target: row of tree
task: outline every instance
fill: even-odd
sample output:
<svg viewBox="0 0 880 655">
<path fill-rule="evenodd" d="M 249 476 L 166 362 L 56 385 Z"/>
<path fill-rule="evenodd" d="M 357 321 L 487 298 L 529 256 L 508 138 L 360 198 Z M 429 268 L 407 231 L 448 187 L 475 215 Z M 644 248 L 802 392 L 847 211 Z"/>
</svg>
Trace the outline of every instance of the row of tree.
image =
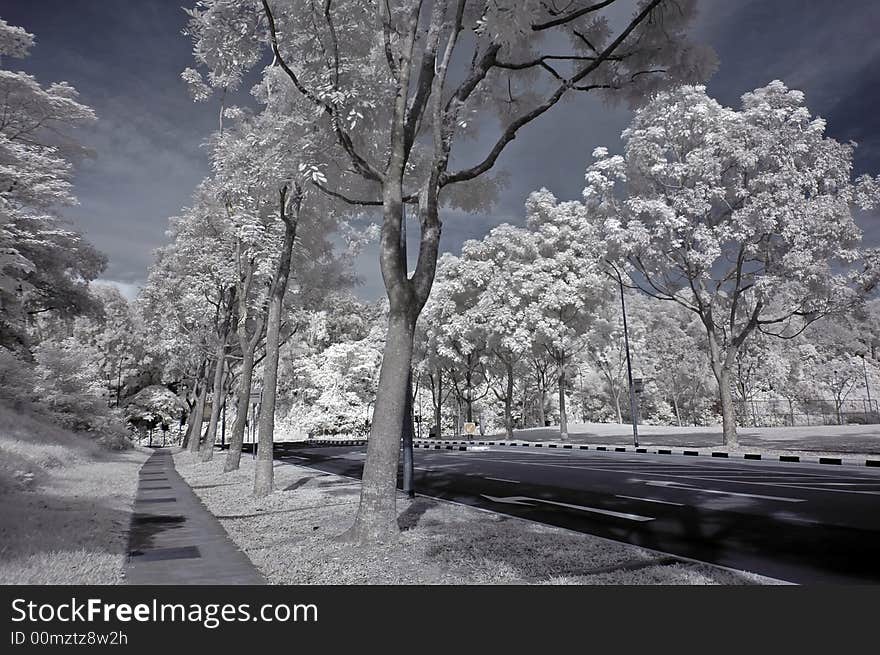
<svg viewBox="0 0 880 655">
<path fill-rule="evenodd" d="M 460 0 L 408 1 L 334 0 L 306 5 L 265 0 L 200 0 L 189 13 L 196 65 L 182 74 L 198 100 L 227 96 L 246 80 L 253 81 L 254 109 L 222 105 L 219 130 L 210 142 L 213 173 L 197 190 L 193 204 L 171 223 L 171 244 L 160 251 L 135 312 L 162 382 L 178 389 L 191 408 L 187 445 L 210 459 L 226 389 L 236 389 L 236 415 L 228 467 L 235 466 L 256 367 L 261 370 L 263 407 L 254 493 L 272 490 L 272 446 L 283 342 L 305 344 L 323 370 L 357 371 L 363 389 L 376 389 L 358 516 L 347 537 L 364 541 L 382 540 L 397 532 L 396 483 L 400 443 L 411 407 L 412 378 L 413 350 L 424 342 L 427 377 L 433 358 L 459 358 L 445 382 L 473 410 L 480 366 L 489 367 L 510 425 L 518 361 L 541 354 L 540 394 L 557 389 L 561 425 L 567 424 L 566 376 L 586 331 L 618 330 L 610 308 L 615 290 L 607 275 L 694 314 L 701 326 L 718 389 L 726 441 L 735 442 L 732 371 L 756 332 L 792 339 L 819 317 L 851 308 L 875 285 L 876 253 L 860 251 L 852 206 L 871 207 L 878 195 L 876 180 L 851 180 L 851 147 L 826 138 L 822 121 L 809 116 L 801 95 L 775 82 L 744 97 L 741 111 L 719 106 L 697 85 L 715 66 L 711 53 L 686 39 L 696 9 L 693 0 L 639 0 L 629 20 L 621 20 L 619 1 L 555 3 Z M 543 190 L 530 198 L 528 229 L 501 227 L 440 268 L 442 284 L 429 310 L 439 316 L 425 339 L 415 340 L 416 326 L 435 283 L 443 207 L 480 211 L 491 206 L 500 186 L 493 167 L 523 128 L 540 121 L 562 100 L 586 92 L 646 104 L 625 133 L 623 155 L 597 148 L 581 202 L 560 202 Z M 379 262 L 388 298 L 384 331 L 360 330 L 356 340 L 363 347 L 383 341 L 378 377 L 366 376 L 369 357 L 352 370 L 355 353 L 304 334 L 350 278 L 350 254 L 331 247 L 340 232 L 350 251 L 363 242 L 345 228 L 364 212 L 380 214 Z M 414 270 L 409 271 L 404 226 L 407 214 L 419 225 Z M 328 410 L 343 397 L 341 388 L 323 387 Z M 611 368 L 614 355 L 596 348 L 597 367 Z M 492 351 L 483 361 L 470 346 L 478 342 Z M 202 417 L 209 407 L 207 432 L 201 442 Z M 84 280 L 89 272 L 66 272 L 67 278 Z M 444 379 L 434 381 L 442 399 Z"/>
<path fill-rule="evenodd" d="M 294 153 L 306 153 L 305 167 L 315 170 L 310 187 L 353 207 L 381 209 L 380 266 L 389 301 L 386 334 L 358 514 L 348 536 L 356 540 L 378 540 L 398 532 L 395 493 L 400 438 L 407 414 L 413 339 L 417 319 L 431 292 L 439 249 L 442 205 L 470 209 L 491 203 L 496 186 L 489 175 L 502 153 L 524 127 L 541 119 L 562 99 L 581 93 L 608 93 L 610 97 L 638 98 L 672 81 L 699 81 L 714 64 L 706 50 L 688 43 L 684 33 L 694 14 L 693 1 L 644 0 L 620 29 L 612 30 L 608 14 L 620 2 L 574 2 L 558 7 L 552 3 L 451 0 L 386 2 L 371 0 L 334 0 L 306 5 L 257 0 L 201 0 L 190 14 L 195 58 L 208 77 L 191 70 L 186 76 L 201 93 L 232 88 L 269 53 L 273 63 L 262 71 L 260 87 L 289 101 L 287 114 L 298 145 Z M 415 271 L 409 272 L 402 228 L 406 212 L 417 217 L 419 233 Z M 491 143 L 476 163 L 461 167 L 456 153 L 477 134 Z"/>
<path fill-rule="evenodd" d="M 449 298 L 444 271 L 449 259 L 458 267 L 467 257 L 441 259 L 436 285 L 416 337 L 414 401 L 427 434 L 439 425 L 446 434 L 463 434 L 463 422 L 475 422 L 483 433 L 505 432 L 512 439 L 515 429 L 558 424 L 565 433 L 564 420 L 587 423 L 629 423 L 632 417 L 620 296 L 617 281 L 603 282 L 608 295 L 594 307 L 588 321 L 570 327 L 566 361 L 560 366 L 547 334 L 540 330 L 538 309 L 523 301 L 522 321 L 509 331 L 503 322 L 488 321 L 482 312 L 489 302 L 487 298 L 457 308 L 466 320 L 450 323 L 440 302 Z M 737 425 L 766 426 L 878 421 L 876 393 L 880 393 L 880 301 L 874 300 L 849 313 L 826 316 L 789 340 L 756 333 L 736 356 L 731 379 Z M 636 419 L 651 425 L 706 426 L 722 423 L 718 387 L 709 364 L 705 330 L 699 319 L 677 304 L 659 302 L 633 289 L 624 290 L 633 373 L 636 383 Z M 504 288 L 507 278 L 497 277 L 498 289 Z"/>
<path fill-rule="evenodd" d="M 877 181 L 867 176 L 851 181 L 852 148 L 824 135 L 824 121 L 809 116 L 802 94 L 776 82 L 743 96 L 742 110 L 726 109 L 707 96 L 703 87 L 683 86 L 652 98 L 623 133 L 623 155 L 610 156 L 606 148 L 596 148 L 581 201 L 560 202 L 544 188 L 528 197 L 527 227 L 497 226 L 482 240 L 465 243 L 460 257 L 442 256 L 435 289 L 423 315 L 424 335 L 421 367 L 441 399 L 443 370 L 472 422 L 474 401 L 490 392 L 504 404 L 504 425 L 512 435 L 514 403 L 524 385 L 535 384 L 539 425 L 544 423 L 545 396 L 552 383 L 558 394 L 557 409 L 562 439 L 567 437 L 566 380 L 584 364 L 603 379 L 620 422 L 625 350 L 621 310 L 625 287 L 642 293 L 629 299 L 636 367 L 642 376 L 658 381 L 681 423 L 681 392 L 700 387 L 705 355 L 716 381 L 726 444 L 736 445 L 735 398 L 753 400 L 761 377 L 792 403 L 809 389 L 834 398 L 838 419 L 842 403 L 867 370 L 859 356 L 876 357 L 877 315 L 863 305 L 878 282 L 877 251 L 860 249 L 861 231 L 853 217 L 853 207 L 869 210 L 880 198 Z M 826 325 L 806 333 L 811 323 L 835 316 L 831 332 Z M 790 342 L 783 349 L 774 339 Z"/>
</svg>

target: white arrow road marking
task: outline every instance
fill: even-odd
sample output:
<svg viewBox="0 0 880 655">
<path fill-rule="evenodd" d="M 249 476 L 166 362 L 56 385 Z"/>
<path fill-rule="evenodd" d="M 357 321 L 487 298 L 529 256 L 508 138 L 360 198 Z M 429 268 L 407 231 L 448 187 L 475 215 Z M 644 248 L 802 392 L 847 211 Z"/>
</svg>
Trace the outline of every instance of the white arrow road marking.
<svg viewBox="0 0 880 655">
<path fill-rule="evenodd" d="M 600 514 L 635 521 L 649 521 L 654 520 L 654 517 L 649 517 L 633 514 L 618 512 L 597 508 L 583 506 L 555 501 L 521 496 L 497 497 L 482 494 L 482 496 L 495 502 L 531 506 L 533 503 L 523 501 L 530 501 L 549 504 L 578 510 L 586 512 Z"/>
<path fill-rule="evenodd" d="M 721 490 L 700 488 L 671 481 L 635 480 L 634 481 L 642 482 L 650 486 L 673 488 L 691 491 L 696 491 L 704 493 L 728 495 L 779 501 L 784 502 L 805 502 L 805 499 L 774 496 L 736 492 Z"/>
<path fill-rule="evenodd" d="M 505 482 L 518 484 L 520 482 L 516 480 L 514 480 L 491 477 L 487 477 L 484 479 L 491 480 Z"/>
<path fill-rule="evenodd" d="M 617 498 L 619 498 L 649 502 L 677 506 L 685 506 L 685 504 L 657 499 L 641 497 L 630 496 L 624 495 L 616 495 Z"/>
</svg>

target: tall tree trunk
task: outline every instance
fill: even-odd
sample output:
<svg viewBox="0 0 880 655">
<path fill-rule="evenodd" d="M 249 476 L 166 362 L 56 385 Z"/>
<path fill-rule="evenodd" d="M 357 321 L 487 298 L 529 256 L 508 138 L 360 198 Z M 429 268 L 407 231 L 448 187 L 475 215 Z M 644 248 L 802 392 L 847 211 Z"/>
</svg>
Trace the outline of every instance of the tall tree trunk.
<svg viewBox="0 0 880 655">
<path fill-rule="evenodd" d="M 623 421 L 620 401 L 621 391 L 618 386 L 617 388 L 612 384 L 611 388 L 612 390 L 612 397 L 614 398 L 617 421 L 618 425 L 623 423 Z"/>
<path fill-rule="evenodd" d="M 560 436 L 562 440 L 568 439 L 568 427 L 565 397 L 565 381 L 564 354 L 559 368 L 558 379 L 559 404 L 560 420 Z"/>
<path fill-rule="evenodd" d="M 253 283 L 256 264 L 255 258 L 243 261 L 239 243 L 237 253 L 239 264 L 238 316 L 235 330 L 237 335 L 242 356 L 242 366 L 239 386 L 236 398 L 236 416 L 224 465 L 224 473 L 239 469 L 247 423 L 247 419 L 253 385 L 253 376 L 256 349 L 262 337 L 265 326 L 265 316 L 260 308 L 253 322 L 252 334 L 248 334 L 248 320 L 252 315 L 248 304 Z"/>
<path fill-rule="evenodd" d="M 274 418 L 277 389 L 277 373 L 279 358 L 280 327 L 283 296 L 279 299 L 274 293 L 269 305 L 263 378 L 263 399 L 260 410 L 258 425 L 258 436 L 254 488 L 254 496 L 261 497 L 268 495 L 273 490 L 274 476 L 273 464 L 274 456 Z"/>
<path fill-rule="evenodd" d="M 682 427 L 682 422 L 677 398 L 675 394 L 673 394 L 672 397 L 674 411 L 676 418 L 678 427 Z"/>
<path fill-rule="evenodd" d="M 279 357 L 281 314 L 290 272 L 293 248 L 295 240 L 301 193 L 298 187 L 293 201 L 294 217 L 288 217 L 286 212 L 287 188 L 281 191 L 281 217 L 285 224 L 284 240 L 270 294 L 267 318 L 266 347 L 263 378 L 263 397 L 259 419 L 259 432 L 254 485 L 254 496 L 259 497 L 267 496 L 272 491 L 274 479 L 273 463 L 274 455 L 274 419 L 277 390 L 277 376 Z"/>
<path fill-rule="evenodd" d="M 722 412 L 723 444 L 730 447 L 734 447 L 738 446 L 737 437 L 735 413 L 735 408 L 731 386 L 731 378 L 730 369 L 722 364 L 713 364 L 713 369 L 719 388 L 719 394 Z"/>
<path fill-rule="evenodd" d="M 225 363 L 225 355 L 226 347 L 225 338 L 221 338 L 218 343 L 215 353 L 216 360 L 213 381 L 213 391 L 211 413 L 210 419 L 204 442 L 201 444 L 200 461 L 209 461 L 213 458 L 214 446 L 216 439 L 216 433 L 222 406 L 225 391 L 223 382 Z"/>
<path fill-rule="evenodd" d="M 402 433 L 402 452 L 403 456 L 402 487 L 403 491 L 412 499 L 415 495 L 413 483 L 414 473 L 413 428 L 412 375 L 408 374 L 407 391 L 405 402 L 405 412 Z"/>
<path fill-rule="evenodd" d="M 507 384 L 505 400 L 505 421 L 506 435 L 508 439 L 513 439 L 513 426 L 512 409 L 514 389 L 514 372 L 512 363 L 508 363 L 506 366 L 507 378 Z"/>
<path fill-rule="evenodd" d="M 442 175 L 447 165 L 450 146 L 441 133 L 443 99 L 439 93 L 434 95 L 434 149 L 441 155 L 430 168 L 428 179 L 419 191 L 420 242 L 417 265 L 410 279 L 403 234 L 404 224 L 403 182 L 411 143 L 407 128 L 407 111 L 413 48 L 419 29 L 420 4 L 416 2 L 403 31 L 403 44 L 397 66 L 397 92 L 394 100 L 387 165 L 381 180 L 383 211 L 383 220 L 380 244 L 380 266 L 390 306 L 385 347 L 382 360 L 373 421 L 362 479 L 360 503 L 354 524 L 342 537 L 362 542 L 379 542 L 395 537 L 399 532 L 396 508 L 396 475 L 400 449 L 399 444 L 408 390 L 407 380 L 411 366 L 414 330 L 417 318 L 430 292 L 436 270 L 441 228 L 438 212 L 438 200 Z M 438 84 L 442 85 L 446 67 L 444 62 L 437 73 Z"/>
<path fill-rule="evenodd" d="M 192 424 L 190 420 L 197 400 L 197 394 L 193 396 L 192 402 L 187 396 L 185 400 L 187 407 L 186 411 L 182 415 L 178 427 L 178 436 L 180 436 L 181 429 L 185 423 L 187 427 L 180 445 L 184 450 L 188 449 L 189 442 Z"/>
<path fill-rule="evenodd" d="M 224 464 L 224 473 L 239 469 L 246 427 L 251 392 L 253 387 L 254 351 L 249 348 L 244 348 L 239 386 L 236 398 L 236 415 Z"/>
<path fill-rule="evenodd" d="M 191 415 L 192 424 L 189 440 L 189 452 L 194 453 L 199 452 L 202 429 L 202 423 L 207 395 L 207 380 L 202 379 L 200 383 L 200 388 L 195 408 Z"/>
<path fill-rule="evenodd" d="M 437 377 L 438 377 L 437 384 L 437 394 L 436 401 L 434 405 L 434 418 L 436 429 L 436 438 L 442 438 L 442 380 L 442 371 L 438 368 Z"/>
<path fill-rule="evenodd" d="M 719 395 L 722 413 L 723 444 L 730 447 L 737 447 L 737 440 L 735 409 L 731 384 L 731 370 L 735 360 L 736 349 L 727 348 L 725 353 L 718 342 L 712 327 L 711 316 L 703 319 L 705 327 L 706 325 L 709 344 L 711 367 L 719 388 Z"/>
<path fill-rule="evenodd" d="M 407 392 L 407 372 L 410 366 L 415 320 L 402 311 L 393 309 L 389 314 L 387 336 L 381 368 L 371 431 L 362 479 L 360 503 L 355 522 L 343 538 L 363 542 L 382 542 L 398 533 L 396 505 L 396 475 L 400 450 L 399 445 L 404 418 Z"/>
<path fill-rule="evenodd" d="M 544 427 L 546 423 L 545 406 L 546 396 L 546 392 L 543 385 L 539 383 L 538 394 L 538 413 L 539 427 Z"/>
<path fill-rule="evenodd" d="M 471 362 L 472 355 L 470 353 L 467 357 L 466 382 L 466 416 L 465 420 L 470 423 L 474 423 L 473 416 L 473 386 Z"/>
<path fill-rule="evenodd" d="M 192 398 L 191 402 L 188 393 L 186 399 L 187 407 L 187 411 L 185 415 L 186 425 L 186 431 L 181 445 L 183 449 L 190 449 L 191 438 L 193 433 L 193 418 L 200 394 L 201 384 L 205 370 L 207 365 L 207 361 L 203 359 L 193 380 Z"/>
</svg>

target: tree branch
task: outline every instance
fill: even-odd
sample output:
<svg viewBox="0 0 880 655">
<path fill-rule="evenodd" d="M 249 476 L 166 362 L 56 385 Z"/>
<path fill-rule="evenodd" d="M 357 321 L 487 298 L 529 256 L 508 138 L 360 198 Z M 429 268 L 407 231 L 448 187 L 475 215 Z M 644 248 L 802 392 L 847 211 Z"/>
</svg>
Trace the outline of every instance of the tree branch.
<svg viewBox="0 0 880 655">
<path fill-rule="evenodd" d="M 551 108 L 570 90 L 607 60 L 635 29 L 663 0 L 651 0 L 610 45 L 587 66 L 582 69 L 569 80 L 564 81 L 546 101 L 516 119 L 509 124 L 484 160 L 472 167 L 452 174 L 444 175 L 441 181 L 441 186 L 469 180 L 481 175 L 491 169 L 507 145 L 516 138 L 517 133 L 522 127 L 536 119 Z M 605 2 L 591 7 L 598 8 L 611 2 Z M 559 25 L 572 19 L 560 19 Z"/>
<path fill-rule="evenodd" d="M 563 25 L 571 22 L 587 14 L 601 9 L 615 2 L 617 0 L 604 0 L 593 5 L 587 6 L 563 16 L 542 23 L 532 24 L 531 29 L 534 31 L 540 31 Z"/>
<path fill-rule="evenodd" d="M 314 104 L 322 108 L 330 118 L 335 133 L 340 144 L 349 156 L 356 170 L 363 176 L 368 179 L 380 182 L 383 180 L 383 175 L 358 153 L 351 138 L 342 127 L 335 106 L 324 100 L 305 87 L 294 71 L 290 68 L 280 51 L 278 44 L 275 20 L 267 0 L 261 0 L 269 26 L 271 46 L 277 62 L 291 80 L 298 91 Z"/>
</svg>

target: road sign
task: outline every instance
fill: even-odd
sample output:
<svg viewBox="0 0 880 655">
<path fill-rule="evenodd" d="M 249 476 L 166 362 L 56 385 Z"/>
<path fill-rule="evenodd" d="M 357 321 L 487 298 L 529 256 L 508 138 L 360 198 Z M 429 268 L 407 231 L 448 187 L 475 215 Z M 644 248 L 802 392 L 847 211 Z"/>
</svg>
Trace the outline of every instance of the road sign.
<svg viewBox="0 0 880 655">
<path fill-rule="evenodd" d="M 476 424 L 472 422 L 466 422 L 463 424 L 464 432 L 469 435 L 474 435 L 476 430 Z"/>
<path fill-rule="evenodd" d="M 260 402 L 262 393 L 262 388 L 253 388 L 250 394 L 250 398 L 251 402 Z"/>
</svg>

